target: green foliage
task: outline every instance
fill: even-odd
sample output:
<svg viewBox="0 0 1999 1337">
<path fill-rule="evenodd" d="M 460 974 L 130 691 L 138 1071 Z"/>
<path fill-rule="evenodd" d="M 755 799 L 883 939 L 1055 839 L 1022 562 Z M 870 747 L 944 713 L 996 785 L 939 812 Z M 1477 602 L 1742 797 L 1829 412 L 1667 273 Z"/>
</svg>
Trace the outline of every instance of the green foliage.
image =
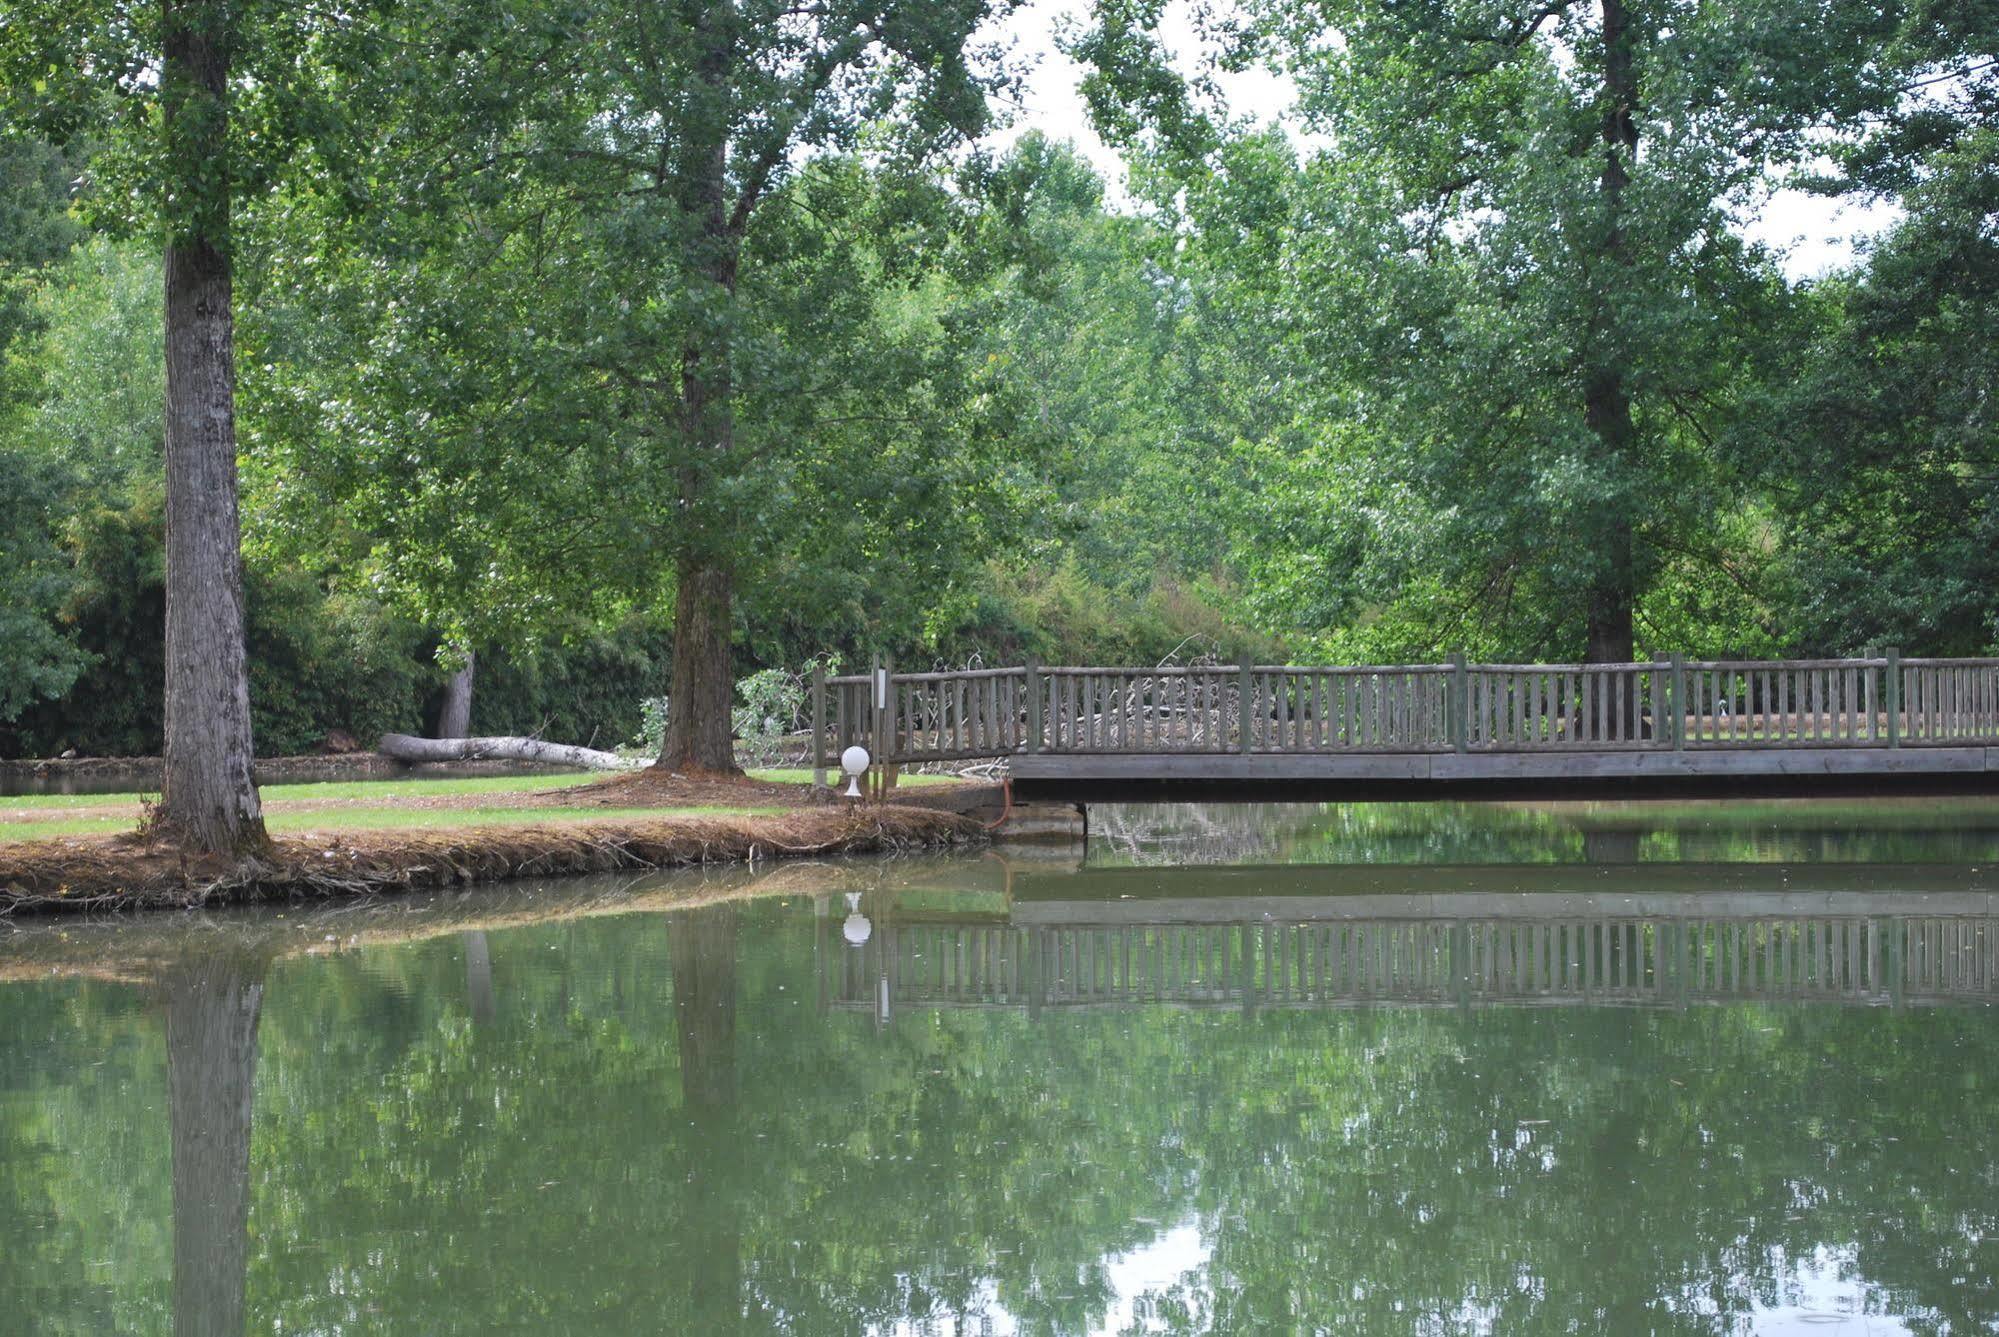
<svg viewBox="0 0 1999 1337">
<path fill-rule="evenodd" d="M 1791 614 L 1805 645 L 1845 653 L 1872 644 L 1899 644 L 1938 654 L 1984 654 L 1999 643 L 1999 428 L 1999 358 L 1999 228 L 1999 115 L 1929 157 L 1925 181 L 1909 195 L 1910 213 L 1876 244 L 1863 271 L 1827 282 L 1813 296 L 1818 321 L 1792 380 L 1773 386 L 1764 430 L 1744 446 L 1759 468 L 1781 480 L 1786 540 L 1779 561 L 1798 592 Z"/>
<path fill-rule="evenodd" d="M 601 630 L 580 628 L 568 641 L 552 640 L 516 648 L 504 645 L 480 649 L 473 706 L 474 728 L 480 734 L 530 735 L 606 748 L 625 738 L 643 700 L 660 695 L 667 675 L 658 628 L 648 622 L 634 621 Z"/>
<path fill-rule="evenodd" d="M 742 704 L 734 710 L 732 723 L 735 735 L 754 762 L 768 764 L 779 757 L 784 736 L 798 729 L 806 698 L 805 684 L 799 676 L 786 670 L 774 668 L 759 671 L 736 682 L 736 693 Z"/>
<path fill-rule="evenodd" d="M 57 697 L 70 688 L 90 660 L 57 620 L 57 614 L 71 589 L 72 575 L 51 537 L 52 515 L 59 510 L 67 481 L 56 462 L 0 442 L 0 473 L 8 482 L 0 491 L 0 731 L 34 703 Z"/>
</svg>

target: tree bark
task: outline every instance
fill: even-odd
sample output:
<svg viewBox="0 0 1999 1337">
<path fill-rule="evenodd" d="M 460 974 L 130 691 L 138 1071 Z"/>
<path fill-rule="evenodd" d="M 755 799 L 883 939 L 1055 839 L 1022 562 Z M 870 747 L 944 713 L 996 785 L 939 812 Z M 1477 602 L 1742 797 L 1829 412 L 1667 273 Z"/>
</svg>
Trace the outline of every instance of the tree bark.
<svg viewBox="0 0 1999 1337">
<path fill-rule="evenodd" d="M 520 737 L 488 737 L 449 739 L 427 739 L 401 734 L 386 734 L 378 741 L 376 750 L 382 755 L 408 762 L 441 762 L 498 759 L 558 764 L 597 770 L 621 770 L 634 768 L 638 763 L 611 752 Z"/>
<path fill-rule="evenodd" d="M 690 95 L 689 132 L 676 175 L 677 202 L 694 230 L 683 262 L 690 287 L 707 299 L 696 304 L 696 324 L 681 348 L 680 436 L 684 454 L 679 471 L 680 522 L 673 660 L 666 729 L 658 765 L 666 770 L 740 773 L 734 757 L 732 654 L 734 568 L 729 549 L 739 540 L 730 516 L 716 513 L 710 480 L 729 471 L 734 448 L 732 336 L 741 236 L 730 209 L 728 166 L 729 120 L 736 61 L 734 7 L 716 0 L 705 7 L 697 38 L 702 44 Z"/>
<path fill-rule="evenodd" d="M 229 247 L 230 190 L 227 149 L 228 6 L 215 0 L 165 0 L 162 91 L 168 203 L 164 274 L 166 373 L 165 448 L 165 661 L 163 778 L 157 825 L 202 851 L 232 854 L 256 853 L 268 845 L 252 771 L 253 753 L 245 651 L 234 405 L 232 278 Z"/>
<path fill-rule="evenodd" d="M 475 665 L 475 656 L 467 650 L 464 665 L 447 681 L 445 697 L 437 729 L 437 737 L 441 739 L 461 739 L 469 736 Z"/>
<path fill-rule="evenodd" d="M 1599 292 L 1592 321 L 1592 360 L 1584 386 L 1586 424 L 1600 443 L 1600 466 L 1618 477 L 1613 497 L 1591 526 L 1597 568 L 1585 596 L 1586 660 L 1599 663 L 1630 663 L 1635 656 L 1633 532 L 1628 508 L 1621 499 L 1623 477 L 1634 461 L 1636 431 L 1610 294 Z M 1621 214 L 1629 161 L 1639 143 L 1635 114 L 1638 93 L 1627 14 L 1622 0 L 1601 0 L 1604 52 L 1602 139 L 1605 157 L 1599 183 L 1605 220 L 1602 263 L 1592 272 L 1609 275 L 1613 285 L 1625 251 Z"/>
<path fill-rule="evenodd" d="M 731 642 L 732 579 L 719 565 L 688 559 L 680 564 L 675 616 L 673 671 L 666 730 L 658 766 L 671 771 L 738 772 L 733 743 L 733 684 Z"/>
<path fill-rule="evenodd" d="M 242 1337 L 245 1327 L 252 1112 L 264 964 L 260 960 L 226 952 L 173 966 L 164 979 L 170 1119 L 173 1238 L 172 1293 L 175 1337 Z"/>
</svg>

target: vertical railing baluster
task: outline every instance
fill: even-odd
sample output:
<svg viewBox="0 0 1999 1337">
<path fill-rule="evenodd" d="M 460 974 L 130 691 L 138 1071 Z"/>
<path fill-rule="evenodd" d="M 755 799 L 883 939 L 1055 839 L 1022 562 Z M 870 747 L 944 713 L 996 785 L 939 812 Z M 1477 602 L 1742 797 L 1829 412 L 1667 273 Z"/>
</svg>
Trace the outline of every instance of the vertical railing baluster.
<svg viewBox="0 0 1999 1337">
<path fill-rule="evenodd" d="M 1251 718 L 1252 665 L 1245 659 L 1239 663 L 1237 668 L 1238 728 L 1237 748 L 1241 753 L 1250 753 L 1253 749 L 1253 732 Z"/>
</svg>

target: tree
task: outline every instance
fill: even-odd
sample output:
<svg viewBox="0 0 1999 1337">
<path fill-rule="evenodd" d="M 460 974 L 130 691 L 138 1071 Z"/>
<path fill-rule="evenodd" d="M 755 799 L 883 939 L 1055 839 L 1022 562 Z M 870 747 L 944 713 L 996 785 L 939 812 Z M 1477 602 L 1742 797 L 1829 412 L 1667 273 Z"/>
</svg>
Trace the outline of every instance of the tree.
<svg viewBox="0 0 1999 1337">
<path fill-rule="evenodd" d="M 54 623 L 54 615 L 68 584 L 55 540 L 54 521 L 71 476 L 65 462 L 24 447 L 22 440 L 36 387 L 21 351 L 41 330 L 47 316 L 37 298 L 37 280 L 73 243 L 77 229 L 66 211 L 70 162 L 41 138 L 15 133 L 0 119 L 0 471 L 11 483 L 0 499 L 0 722 L 10 721 L 34 701 L 57 695 L 72 683 L 86 659 Z"/>
<path fill-rule="evenodd" d="M 739 438 L 737 407 L 757 387 L 758 367 L 739 358 L 745 318 L 740 299 L 750 230 L 761 209 L 805 156 L 867 145 L 912 161 L 982 128 L 996 72 L 976 69 L 966 47 L 973 32 L 999 5 L 971 0 L 941 6 L 904 0 L 844 0 L 824 5 L 698 3 L 635 12 L 623 5 L 585 5 L 551 38 L 563 73 L 530 86 L 504 109 L 506 150 L 487 160 L 496 169 L 526 157 L 589 217 L 637 316 L 618 344 L 587 361 L 638 390 L 655 441 L 641 483 L 672 518 L 658 539 L 672 567 L 674 671 L 662 766 L 731 771 L 732 646 L 739 570 L 759 536 L 746 532 L 742 492 L 755 486 L 761 463 Z"/>
<path fill-rule="evenodd" d="M 1813 285 L 1794 355 L 1765 394 L 1760 419 L 1737 446 L 1746 464 L 1775 494 L 1784 526 L 1783 568 L 1801 643 L 1814 650 L 1845 654 L 1888 642 L 1948 655 L 1980 654 L 1999 641 L 1999 602 L 1993 599 L 1999 550 L 1999 361 L 1999 154 L 1999 8 L 1988 3 L 1921 9 L 1903 26 L 1894 64 L 1909 91 L 1874 135 L 1840 152 L 1819 187 L 1830 192 L 1861 191 L 1900 205 L 1902 217 L 1870 244 L 1863 262 Z"/>
<path fill-rule="evenodd" d="M 37 2 L 14 7 L 14 21 L 0 35 L 0 70 L 50 134 L 72 139 L 109 134 L 97 165 L 146 184 L 138 219 L 157 230 L 164 250 L 166 553 L 167 569 L 165 739 L 158 827 L 198 849 L 234 855 L 257 852 L 266 842 L 252 764 L 237 502 L 231 207 L 250 176 L 232 157 L 232 82 L 244 73 L 235 63 L 256 16 L 224 0 L 170 0 L 158 7 L 115 2 L 73 7 Z M 129 115 L 115 114 L 118 101 L 134 104 Z"/>
<path fill-rule="evenodd" d="M 958 557 L 942 530 L 912 541 L 921 501 L 937 516 L 972 516 L 1000 494 L 987 469 L 1005 400 L 965 357 L 971 335 L 940 264 L 961 210 L 925 162 L 984 123 L 986 93 L 1000 78 L 966 42 L 993 7 L 984 4 L 648 9 L 606 5 L 528 11 L 505 23 L 484 3 L 415 27 L 385 46 L 370 99 L 391 131 L 356 149 L 361 165 L 274 204 L 261 292 L 272 296 L 269 323 L 251 337 L 282 383 L 259 406 L 258 440 L 308 517 L 325 497 L 349 517 L 390 585 L 452 639 L 485 647 L 579 609 L 604 617 L 672 595 L 674 663 L 662 764 L 733 770 L 730 723 L 738 621 L 816 597 L 829 548 L 842 575 L 869 556 L 884 570 L 922 571 Z M 495 34 L 475 54 L 464 50 L 463 31 Z M 922 606 L 894 611 L 920 626 Z"/>
<path fill-rule="evenodd" d="M 1770 257 L 1733 227 L 1783 173 L 1892 100 L 1897 79 L 1879 58 L 1898 22 L 1873 6 L 1835 5 L 1811 26 L 1785 21 L 1774 7 L 1561 0 L 1527 9 L 1468 0 L 1417 5 L 1267 0 L 1233 21 L 1216 14 L 1224 65 L 1265 61 L 1296 75 L 1301 127 L 1322 137 L 1279 202 L 1289 217 L 1256 253 L 1260 273 L 1284 276 L 1270 322 L 1303 366 L 1301 422 L 1288 440 L 1244 443 L 1252 474 L 1275 494 L 1277 516 L 1322 558 L 1322 615 L 1433 651 L 1456 641 L 1517 653 L 1623 661 L 1679 624 L 1688 585 L 1703 585 L 1711 637 L 1756 634 L 1759 591 L 1743 577 L 1769 530 L 1723 446 L 1761 372 L 1774 364 L 1791 299 Z M 1260 201 L 1238 185 L 1260 149 L 1175 77 L 1146 22 L 1109 3 L 1078 48 L 1095 66 L 1089 87 L 1099 120 L 1139 155 L 1196 234 L 1238 235 Z"/>
</svg>

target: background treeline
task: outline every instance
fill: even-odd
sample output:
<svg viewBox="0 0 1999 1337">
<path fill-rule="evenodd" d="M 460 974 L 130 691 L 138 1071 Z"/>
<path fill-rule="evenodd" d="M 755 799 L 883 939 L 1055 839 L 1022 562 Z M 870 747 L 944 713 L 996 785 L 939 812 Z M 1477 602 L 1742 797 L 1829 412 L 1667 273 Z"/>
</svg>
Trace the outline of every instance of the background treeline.
<svg viewBox="0 0 1999 1337">
<path fill-rule="evenodd" d="M 1145 662 L 1200 655 L 1403 661 L 1448 655 L 1564 660 L 1653 654 L 1990 653 L 1999 642 L 1999 5 L 1827 5 L 1808 28 L 1785 5 L 1409 5 L 1258 0 L 1211 27 L 1220 66 L 1271 65 L 1297 80 L 1302 139 L 1235 122 L 1165 57 L 1143 7 L 1104 6 L 1074 40 L 1096 122 L 1127 156 L 1130 198 L 1116 202 L 1072 150 L 1029 135 L 1007 153 L 905 154 L 896 138 L 923 117 L 864 109 L 802 148 L 744 219 L 725 304 L 690 280 L 682 211 L 647 211 L 631 146 L 660 121 L 618 50 L 623 10 L 559 32 L 522 4 L 483 46 L 440 32 L 481 5 L 408 10 L 344 54 L 336 32 L 313 57 L 370 115 L 313 127 L 312 150 L 238 208 L 234 258 L 251 696 L 260 753 L 434 726 L 450 671 L 476 653 L 475 729 L 615 743 L 640 731 L 639 700 L 669 692 L 677 593 L 694 572 L 728 581 L 734 674 L 819 660 Z M 156 752 L 160 742 L 162 360 L 159 250 L 122 224 L 88 146 L 56 149 L 24 123 L 0 131 L 0 755 Z M 1741 230 L 1777 183 L 1895 205 L 1897 220 L 1845 270 L 1796 280 Z M 690 455 L 686 348 L 705 327 L 727 327 L 729 431 Z M 544 52 L 567 42 L 575 75 L 550 80 Z"/>
</svg>

